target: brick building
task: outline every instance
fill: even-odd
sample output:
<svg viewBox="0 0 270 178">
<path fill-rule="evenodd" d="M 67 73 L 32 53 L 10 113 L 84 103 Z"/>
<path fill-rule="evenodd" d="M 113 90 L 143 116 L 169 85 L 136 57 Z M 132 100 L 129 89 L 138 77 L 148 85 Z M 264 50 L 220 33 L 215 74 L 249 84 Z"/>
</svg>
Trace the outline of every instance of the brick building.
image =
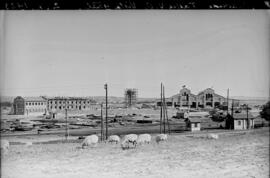
<svg viewBox="0 0 270 178">
<path fill-rule="evenodd" d="M 184 86 L 183 87 L 179 93 L 171 97 L 172 101 L 174 107 L 182 107 L 197 108 L 216 107 L 220 105 L 222 105 L 226 102 L 226 98 L 222 96 L 215 93 L 213 89 L 209 88 L 206 89 L 198 93 L 198 95 L 192 94 L 190 89 L 189 89 Z"/>
<path fill-rule="evenodd" d="M 79 110 L 94 109 L 96 108 L 92 108 L 97 106 L 95 105 L 93 105 L 93 101 L 91 99 L 83 97 L 50 97 L 52 98 L 47 98 L 47 107 L 49 111 L 54 110 L 59 111 L 67 109 L 72 110 Z"/>
<path fill-rule="evenodd" d="M 19 96 L 15 98 L 13 102 L 13 113 L 16 115 L 28 115 L 42 113 L 46 113 L 47 109 L 47 102 L 45 98 L 41 97 L 23 97 Z"/>
</svg>

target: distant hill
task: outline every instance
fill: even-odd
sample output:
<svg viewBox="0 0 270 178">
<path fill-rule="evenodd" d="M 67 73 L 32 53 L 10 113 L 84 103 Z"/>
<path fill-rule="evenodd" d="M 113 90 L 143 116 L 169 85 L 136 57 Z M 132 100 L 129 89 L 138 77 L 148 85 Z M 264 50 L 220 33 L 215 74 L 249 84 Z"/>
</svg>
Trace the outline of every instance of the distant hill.
<svg viewBox="0 0 270 178">
<path fill-rule="evenodd" d="M 124 101 L 124 97 L 118 97 L 112 96 L 108 96 L 108 102 L 111 103 L 123 103 Z M 155 102 L 156 100 L 156 98 L 138 98 L 137 101 L 139 103 L 143 102 L 146 103 Z M 97 102 L 100 103 L 102 102 L 105 103 L 105 96 L 91 96 L 93 97 L 89 97 L 91 98 Z"/>
<path fill-rule="evenodd" d="M 233 96 L 229 98 L 231 99 L 235 99 L 240 100 L 240 104 L 244 104 L 257 105 L 262 105 L 266 103 L 268 100 L 269 102 L 269 98 L 265 97 L 254 97 L 238 96 Z"/>
</svg>

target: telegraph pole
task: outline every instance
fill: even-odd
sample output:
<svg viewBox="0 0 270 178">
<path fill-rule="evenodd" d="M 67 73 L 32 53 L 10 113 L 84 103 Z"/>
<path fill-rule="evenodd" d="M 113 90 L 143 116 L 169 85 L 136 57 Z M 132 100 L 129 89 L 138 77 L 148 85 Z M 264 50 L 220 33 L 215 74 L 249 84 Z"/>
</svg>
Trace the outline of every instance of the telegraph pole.
<svg viewBox="0 0 270 178">
<path fill-rule="evenodd" d="M 101 141 L 105 140 L 104 139 L 104 136 L 103 129 L 104 131 L 103 126 L 103 113 L 102 109 L 103 105 L 101 102 Z"/>
<path fill-rule="evenodd" d="M 227 90 L 227 116 L 229 113 L 229 87 Z"/>
<path fill-rule="evenodd" d="M 108 100 L 107 101 L 108 95 L 107 97 L 108 93 L 107 89 L 108 87 L 107 86 L 107 82 L 104 86 L 104 87 L 106 91 L 106 102 L 105 107 L 106 121 L 106 141 L 108 138 L 108 114 L 107 110 L 108 110 L 107 106 Z"/>
<path fill-rule="evenodd" d="M 164 134 L 166 133 L 166 123 L 165 116 L 166 118 L 165 114 L 166 110 L 165 112 L 165 107 L 166 103 L 164 95 L 164 85 L 162 86 L 163 88 L 162 92 L 163 102 L 163 106 L 162 104 L 163 108 L 163 120 Z"/>
<path fill-rule="evenodd" d="M 162 82 L 161 85 L 161 94 L 160 107 L 160 135 L 162 132 L 162 101 L 163 103 L 162 98 Z"/>
<path fill-rule="evenodd" d="M 248 111 L 248 103 L 247 105 L 247 109 L 246 107 L 247 111 L 247 128 L 249 129 L 250 126 L 249 122 Z"/>
<path fill-rule="evenodd" d="M 65 108 L 65 112 L 66 126 L 66 130 L 65 137 L 67 141 L 69 136 L 68 123 L 68 119 L 67 112 L 67 108 Z"/>
<path fill-rule="evenodd" d="M 165 89 L 163 85 L 163 92 L 164 106 L 164 110 L 167 122 L 168 129 L 169 135 L 170 133 L 170 128 L 168 116 L 167 111 L 167 104 L 165 98 Z M 164 119 L 164 127 L 165 129 L 165 124 L 166 120 L 165 122 L 165 116 Z"/>
<path fill-rule="evenodd" d="M 234 112 L 234 99 L 232 99 L 232 108 L 231 115 L 233 118 Z"/>
</svg>

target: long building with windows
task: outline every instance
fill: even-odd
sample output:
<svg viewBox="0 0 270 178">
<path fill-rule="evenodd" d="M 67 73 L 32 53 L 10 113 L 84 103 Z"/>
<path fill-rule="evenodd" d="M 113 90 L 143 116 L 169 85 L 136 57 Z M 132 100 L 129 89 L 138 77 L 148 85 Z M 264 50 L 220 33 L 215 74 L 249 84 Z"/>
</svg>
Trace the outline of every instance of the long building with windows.
<svg viewBox="0 0 270 178">
<path fill-rule="evenodd" d="M 191 93 L 191 90 L 183 86 L 179 93 L 171 97 L 172 105 L 175 107 L 180 107 L 199 108 L 203 108 L 210 107 L 212 108 L 217 107 L 221 105 L 227 105 L 226 102 L 226 98 L 220 95 L 216 94 L 214 90 L 212 88 L 208 88 L 200 92 L 196 95 Z"/>
<path fill-rule="evenodd" d="M 13 114 L 18 115 L 24 115 L 41 114 L 45 114 L 52 111 L 55 112 L 64 111 L 65 109 L 72 110 L 80 110 L 95 109 L 101 106 L 97 106 L 94 101 L 89 98 L 83 97 L 24 97 L 18 96 L 14 99 L 13 104 Z"/>
<path fill-rule="evenodd" d="M 13 113 L 16 115 L 26 115 L 42 113 L 46 113 L 47 109 L 47 102 L 46 98 L 42 97 L 23 97 L 19 96 L 15 98 L 13 102 Z"/>
<path fill-rule="evenodd" d="M 93 105 L 93 100 L 89 99 L 91 98 L 79 97 L 50 97 L 52 98 L 47 98 L 47 107 L 49 111 L 54 110 L 59 111 L 67 109 L 72 110 L 78 110 L 95 109 L 92 107 L 96 107 L 96 105 Z"/>
</svg>

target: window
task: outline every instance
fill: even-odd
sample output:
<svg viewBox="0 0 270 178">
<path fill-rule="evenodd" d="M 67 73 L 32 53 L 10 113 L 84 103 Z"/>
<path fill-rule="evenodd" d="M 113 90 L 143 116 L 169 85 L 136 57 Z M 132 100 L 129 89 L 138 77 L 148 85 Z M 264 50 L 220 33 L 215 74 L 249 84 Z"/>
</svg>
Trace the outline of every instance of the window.
<svg viewBox="0 0 270 178">
<path fill-rule="evenodd" d="M 40 102 L 38 102 L 38 105 L 40 105 Z"/>
<path fill-rule="evenodd" d="M 194 123 L 194 127 L 197 127 L 197 123 Z"/>
<path fill-rule="evenodd" d="M 27 101 L 26 104 L 27 105 L 28 105 Z"/>
<path fill-rule="evenodd" d="M 61 106 L 59 106 L 59 109 L 61 109 Z"/>
<path fill-rule="evenodd" d="M 241 125 L 241 121 L 238 121 L 238 125 Z"/>
</svg>

